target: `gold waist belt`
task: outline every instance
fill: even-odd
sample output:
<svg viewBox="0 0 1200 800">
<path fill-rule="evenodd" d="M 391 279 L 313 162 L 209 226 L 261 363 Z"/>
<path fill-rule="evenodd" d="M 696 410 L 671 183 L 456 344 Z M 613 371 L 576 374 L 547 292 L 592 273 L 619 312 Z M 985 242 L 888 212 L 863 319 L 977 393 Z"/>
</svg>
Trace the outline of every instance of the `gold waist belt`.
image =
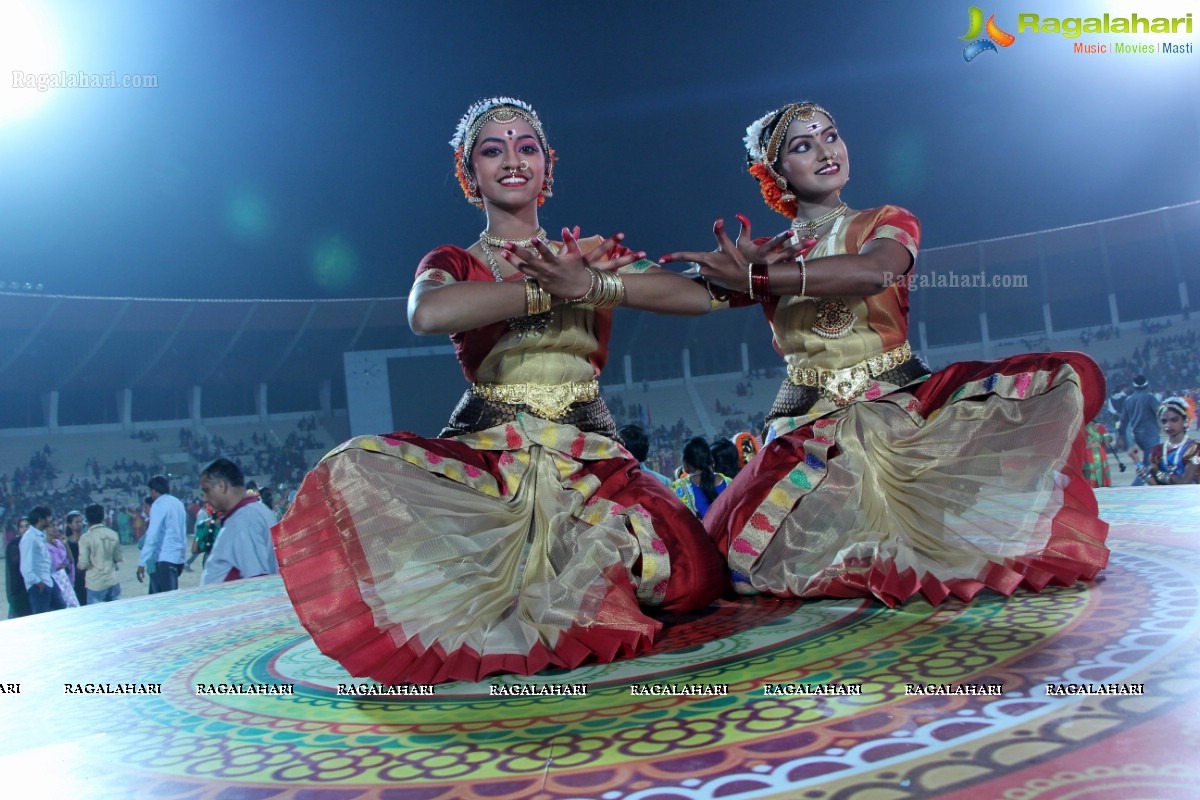
<svg viewBox="0 0 1200 800">
<path fill-rule="evenodd" d="M 563 415 L 573 403 L 590 401 L 598 398 L 600 394 L 598 382 L 593 380 L 552 385 L 530 384 L 490 384 L 478 383 L 473 385 L 472 390 L 475 395 L 486 400 L 513 405 L 526 405 L 538 416 L 548 419 L 554 419 Z"/>
<path fill-rule="evenodd" d="M 794 385 L 815 387 L 839 406 L 846 406 L 866 390 L 872 377 L 876 377 L 910 360 L 913 354 L 910 343 L 906 342 L 900 347 L 866 359 L 847 368 L 833 370 L 821 368 L 803 367 L 789 363 L 787 367 L 788 378 Z"/>
</svg>

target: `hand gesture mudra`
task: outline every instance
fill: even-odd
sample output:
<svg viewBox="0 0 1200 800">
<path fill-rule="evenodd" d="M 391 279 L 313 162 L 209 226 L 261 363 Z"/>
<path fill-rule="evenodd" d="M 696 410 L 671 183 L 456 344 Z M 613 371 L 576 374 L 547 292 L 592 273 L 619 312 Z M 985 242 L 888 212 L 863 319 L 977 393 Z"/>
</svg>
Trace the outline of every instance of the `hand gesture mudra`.
<svg viewBox="0 0 1200 800">
<path fill-rule="evenodd" d="M 621 232 L 611 236 L 585 254 L 579 246 L 578 227 L 574 231 L 564 228 L 562 232 L 563 246 L 556 252 L 542 239 L 534 238 L 529 249 L 510 243 L 505 245 L 502 255 L 513 266 L 528 277 L 536 280 L 542 289 L 558 299 L 576 299 L 584 296 L 592 285 L 592 278 L 586 268 L 608 271 L 616 270 L 645 257 L 645 252 L 617 254 L 618 246 L 624 237 Z"/>
<path fill-rule="evenodd" d="M 785 231 L 758 245 L 753 242 L 750 222 L 745 216 L 737 215 L 741 228 L 736 241 L 732 240 L 727 233 L 723 219 L 718 219 L 714 224 L 714 234 L 717 244 L 717 250 L 707 252 L 681 251 L 669 254 L 660 260 L 664 262 L 686 261 L 699 264 L 699 275 L 716 285 L 737 291 L 745 291 L 747 284 L 747 274 L 751 263 L 771 265 L 795 260 L 800 251 L 799 247 L 791 243 L 791 230 Z"/>
</svg>

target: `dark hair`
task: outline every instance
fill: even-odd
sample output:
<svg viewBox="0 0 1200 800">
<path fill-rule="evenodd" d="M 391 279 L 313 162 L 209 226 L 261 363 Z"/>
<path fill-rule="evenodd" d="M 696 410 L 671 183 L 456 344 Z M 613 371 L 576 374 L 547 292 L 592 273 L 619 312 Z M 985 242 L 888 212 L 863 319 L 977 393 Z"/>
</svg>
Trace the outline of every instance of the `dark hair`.
<svg viewBox="0 0 1200 800">
<path fill-rule="evenodd" d="M 259 495 L 261 502 L 265 504 L 269 508 L 273 508 L 274 502 L 274 497 L 273 490 L 269 487 L 264 487 L 259 490 Z"/>
<path fill-rule="evenodd" d="M 38 523 L 52 516 L 52 512 L 48 507 L 42 506 L 37 506 L 30 510 L 27 516 L 31 527 L 36 527 Z"/>
<path fill-rule="evenodd" d="M 710 450 L 714 468 L 717 472 L 731 478 L 736 476 L 740 469 L 738 446 L 728 439 L 722 439 L 713 443 Z"/>
<path fill-rule="evenodd" d="M 154 475 L 149 480 L 147 485 L 150 490 L 164 495 L 170 493 L 170 487 L 167 477 L 162 475 Z"/>
<path fill-rule="evenodd" d="M 82 513 L 76 510 L 71 510 L 73 511 L 68 512 L 65 518 L 65 523 L 68 527 L 72 520 L 76 517 L 83 517 Z"/>
<path fill-rule="evenodd" d="M 207 477 L 213 480 L 221 480 L 234 487 L 245 487 L 245 481 L 244 474 L 237 464 L 226 458 L 217 458 L 202 470 L 201 477 Z"/>
<path fill-rule="evenodd" d="M 710 448 L 706 440 L 702 437 L 694 437 L 685 444 L 682 455 L 684 463 L 692 468 L 700 474 L 700 487 L 706 498 L 711 503 L 716 499 L 717 495 L 715 484 L 715 476 L 712 465 L 712 457 Z"/>
<path fill-rule="evenodd" d="M 91 504 L 85 507 L 84 514 L 86 521 L 91 525 L 101 524 L 104 520 L 105 514 L 105 510 L 103 506 L 99 504 Z"/>
<path fill-rule="evenodd" d="M 636 424 L 628 424 L 618 429 L 618 434 L 623 441 L 627 450 L 640 462 L 646 461 L 649 451 L 649 440 L 643 428 Z"/>
</svg>

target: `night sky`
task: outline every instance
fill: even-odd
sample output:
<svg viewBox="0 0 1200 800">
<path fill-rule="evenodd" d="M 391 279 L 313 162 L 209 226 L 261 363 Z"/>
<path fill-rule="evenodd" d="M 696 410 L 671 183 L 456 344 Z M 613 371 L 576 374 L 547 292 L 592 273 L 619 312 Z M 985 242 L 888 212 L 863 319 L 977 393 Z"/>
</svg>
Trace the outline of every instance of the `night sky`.
<svg viewBox="0 0 1200 800">
<path fill-rule="evenodd" d="M 969 2 L 332 2 L 262 0 L 23 3 L 34 9 L 52 43 L 31 55 L 0 46 L 0 282 L 43 283 L 45 293 L 153 297 L 347 297 L 404 295 L 420 257 L 439 243 L 471 244 L 484 219 L 460 197 L 448 140 L 468 104 L 490 94 L 516 95 L 537 107 L 557 156 L 555 197 L 541 211 L 545 228 L 580 224 L 586 233 L 626 232 L 630 245 L 657 255 L 677 249 L 708 249 L 713 218 L 747 212 L 763 235 L 786 227 L 786 220 L 765 208 L 746 169 L 741 141 L 747 124 L 772 107 L 810 98 L 834 112 L 851 155 L 851 181 L 843 197 L 855 208 L 894 202 L 922 218 L 925 246 L 950 244 L 1090 221 L 1200 199 L 1200 54 L 1074 54 L 1073 42 L 1200 43 L 1200 7 L 1191 2 L 1006 2 L 980 7 L 1017 39 L 1013 45 L 963 61 Z M 1050 16 L 1179 16 L 1194 9 L 1193 34 L 1173 36 L 1017 34 L 1017 11 Z M 155 76 L 157 89 L 11 89 L 11 71 L 57 71 Z M 0 0 L 0 45 L 19 32 L 12 0 Z M 3 110 L 34 93 L 45 102 L 18 116 Z"/>
</svg>

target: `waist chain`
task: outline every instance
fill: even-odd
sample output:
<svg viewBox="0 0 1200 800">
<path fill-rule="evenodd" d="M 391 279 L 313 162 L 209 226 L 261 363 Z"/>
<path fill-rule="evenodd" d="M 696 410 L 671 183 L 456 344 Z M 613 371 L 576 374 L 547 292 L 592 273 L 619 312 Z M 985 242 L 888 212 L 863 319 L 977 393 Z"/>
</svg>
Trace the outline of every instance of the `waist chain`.
<svg viewBox="0 0 1200 800">
<path fill-rule="evenodd" d="M 598 381 L 592 380 L 551 385 L 535 384 L 495 384 L 477 383 L 472 386 L 472 392 L 481 399 L 513 405 L 526 405 L 538 416 L 548 419 L 560 418 L 572 404 L 594 400 L 600 396 Z"/>
<path fill-rule="evenodd" d="M 900 366 L 912 358 L 912 350 L 909 342 L 884 353 L 872 356 L 846 368 L 834 369 L 803 367 L 789 363 L 787 367 L 787 375 L 790 382 L 798 386 L 814 387 L 839 406 L 846 406 L 867 389 L 871 379 Z"/>
</svg>

